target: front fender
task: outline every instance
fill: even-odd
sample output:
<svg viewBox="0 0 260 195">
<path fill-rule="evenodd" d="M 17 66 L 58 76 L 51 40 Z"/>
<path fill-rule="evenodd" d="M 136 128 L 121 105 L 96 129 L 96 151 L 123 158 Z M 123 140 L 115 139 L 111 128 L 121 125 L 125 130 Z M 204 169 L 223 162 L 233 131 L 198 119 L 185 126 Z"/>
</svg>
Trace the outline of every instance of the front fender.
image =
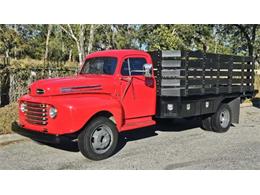
<svg viewBox="0 0 260 195">
<path fill-rule="evenodd" d="M 123 115 L 122 106 L 120 102 L 116 99 L 108 95 L 99 95 L 95 96 L 88 96 L 74 97 L 69 99 L 66 103 L 70 107 L 72 120 L 70 125 L 72 125 L 70 132 L 71 133 L 75 132 L 79 130 L 96 114 L 103 111 L 109 112 L 113 115 L 118 129 L 120 129 L 122 125 L 123 121 Z"/>
<path fill-rule="evenodd" d="M 57 135 L 74 133 L 78 131 L 96 114 L 102 111 L 110 112 L 114 117 L 117 127 L 120 131 L 123 121 L 123 115 L 122 106 L 120 102 L 116 99 L 109 95 L 101 94 L 95 95 L 97 94 L 82 94 L 80 95 L 53 96 L 47 97 L 34 97 L 27 95 L 20 98 L 20 101 L 26 101 L 43 103 L 51 105 L 57 108 L 58 112 L 57 117 L 53 119 L 49 118 L 47 126 L 40 126 L 31 124 L 26 122 L 24 114 L 19 110 L 19 122 L 26 128 L 38 131 L 48 131 L 49 134 L 53 134 Z"/>
</svg>

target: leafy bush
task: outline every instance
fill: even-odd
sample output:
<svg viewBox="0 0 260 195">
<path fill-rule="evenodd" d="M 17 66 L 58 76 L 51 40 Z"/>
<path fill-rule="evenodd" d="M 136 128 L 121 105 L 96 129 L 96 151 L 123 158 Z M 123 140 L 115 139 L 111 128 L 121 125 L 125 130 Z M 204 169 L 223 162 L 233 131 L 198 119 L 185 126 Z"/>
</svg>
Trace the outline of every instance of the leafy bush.
<svg viewBox="0 0 260 195">
<path fill-rule="evenodd" d="M 16 120 L 18 119 L 18 104 L 16 103 L 12 103 L 4 107 L 0 108 L 0 135 L 3 134 L 7 134 L 12 132 L 11 129 L 11 123 Z"/>
<path fill-rule="evenodd" d="M 12 68 L 76 68 L 78 67 L 78 63 L 77 62 L 61 61 L 49 61 L 45 62 L 42 60 L 38 60 L 27 58 L 23 58 L 25 59 L 14 60 L 16 59 L 11 59 L 10 64 Z"/>
<path fill-rule="evenodd" d="M 26 93 L 30 84 L 35 81 L 41 79 L 59 77 L 74 75 L 77 73 L 79 67 L 77 62 L 52 61 L 45 62 L 41 60 L 37 60 L 26 58 L 17 60 L 13 59 L 9 59 L 9 60 L 0 58 L 0 88 L 2 88 L 2 91 L 9 91 L 9 102 L 15 102 L 22 95 Z"/>
</svg>

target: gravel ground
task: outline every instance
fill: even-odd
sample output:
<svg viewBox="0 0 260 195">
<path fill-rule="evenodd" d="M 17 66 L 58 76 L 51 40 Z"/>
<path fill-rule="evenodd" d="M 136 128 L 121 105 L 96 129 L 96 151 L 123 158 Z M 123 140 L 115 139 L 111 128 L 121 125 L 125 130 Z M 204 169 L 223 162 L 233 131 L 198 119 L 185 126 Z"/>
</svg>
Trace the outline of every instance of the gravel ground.
<svg viewBox="0 0 260 195">
<path fill-rule="evenodd" d="M 255 107 L 246 107 L 241 109 L 240 124 L 234 126 L 226 133 L 219 134 L 212 132 L 204 131 L 199 128 L 199 121 L 187 121 L 163 122 L 155 128 L 146 128 L 133 132 L 125 134 L 126 142 L 122 144 L 118 152 L 113 156 L 106 160 L 95 162 L 84 158 L 78 150 L 76 143 L 57 145 L 43 145 L 30 140 L 25 139 L 21 141 L 0 145 L 0 169 L 93 169 L 97 170 L 102 169 L 167 169 L 165 170 L 177 169 L 260 169 L 260 109 Z"/>
</svg>

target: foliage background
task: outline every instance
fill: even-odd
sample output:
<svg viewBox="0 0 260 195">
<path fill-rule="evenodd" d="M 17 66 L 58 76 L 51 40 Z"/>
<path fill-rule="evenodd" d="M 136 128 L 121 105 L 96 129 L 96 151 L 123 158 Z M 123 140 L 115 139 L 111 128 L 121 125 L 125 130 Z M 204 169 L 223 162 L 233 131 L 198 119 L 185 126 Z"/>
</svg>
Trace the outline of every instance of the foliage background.
<svg viewBox="0 0 260 195">
<path fill-rule="evenodd" d="M 23 60 L 27 61 L 32 60 L 30 63 L 36 60 L 44 61 L 48 60 L 70 62 L 82 62 L 84 56 L 91 52 L 100 50 L 111 49 L 127 49 L 131 48 L 144 50 L 167 49 L 180 49 L 201 50 L 209 52 L 243 55 L 252 55 L 257 61 L 260 51 L 260 30 L 258 24 L 164 24 L 74 24 L 0 24 L 0 56 L 5 57 L 10 57 L 16 60 Z"/>
</svg>

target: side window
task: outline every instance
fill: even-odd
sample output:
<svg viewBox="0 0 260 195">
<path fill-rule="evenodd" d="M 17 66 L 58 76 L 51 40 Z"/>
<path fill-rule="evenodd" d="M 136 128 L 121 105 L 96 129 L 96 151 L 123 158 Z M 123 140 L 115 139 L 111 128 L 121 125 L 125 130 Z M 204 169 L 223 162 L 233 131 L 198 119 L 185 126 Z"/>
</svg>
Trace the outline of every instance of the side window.
<svg viewBox="0 0 260 195">
<path fill-rule="evenodd" d="M 123 76 L 136 75 L 142 75 L 145 73 L 141 71 L 145 70 L 143 69 L 143 65 L 147 63 L 145 59 L 143 58 L 129 58 L 125 59 L 122 66 L 121 73 Z M 130 67 L 130 71 L 129 69 Z"/>
</svg>

